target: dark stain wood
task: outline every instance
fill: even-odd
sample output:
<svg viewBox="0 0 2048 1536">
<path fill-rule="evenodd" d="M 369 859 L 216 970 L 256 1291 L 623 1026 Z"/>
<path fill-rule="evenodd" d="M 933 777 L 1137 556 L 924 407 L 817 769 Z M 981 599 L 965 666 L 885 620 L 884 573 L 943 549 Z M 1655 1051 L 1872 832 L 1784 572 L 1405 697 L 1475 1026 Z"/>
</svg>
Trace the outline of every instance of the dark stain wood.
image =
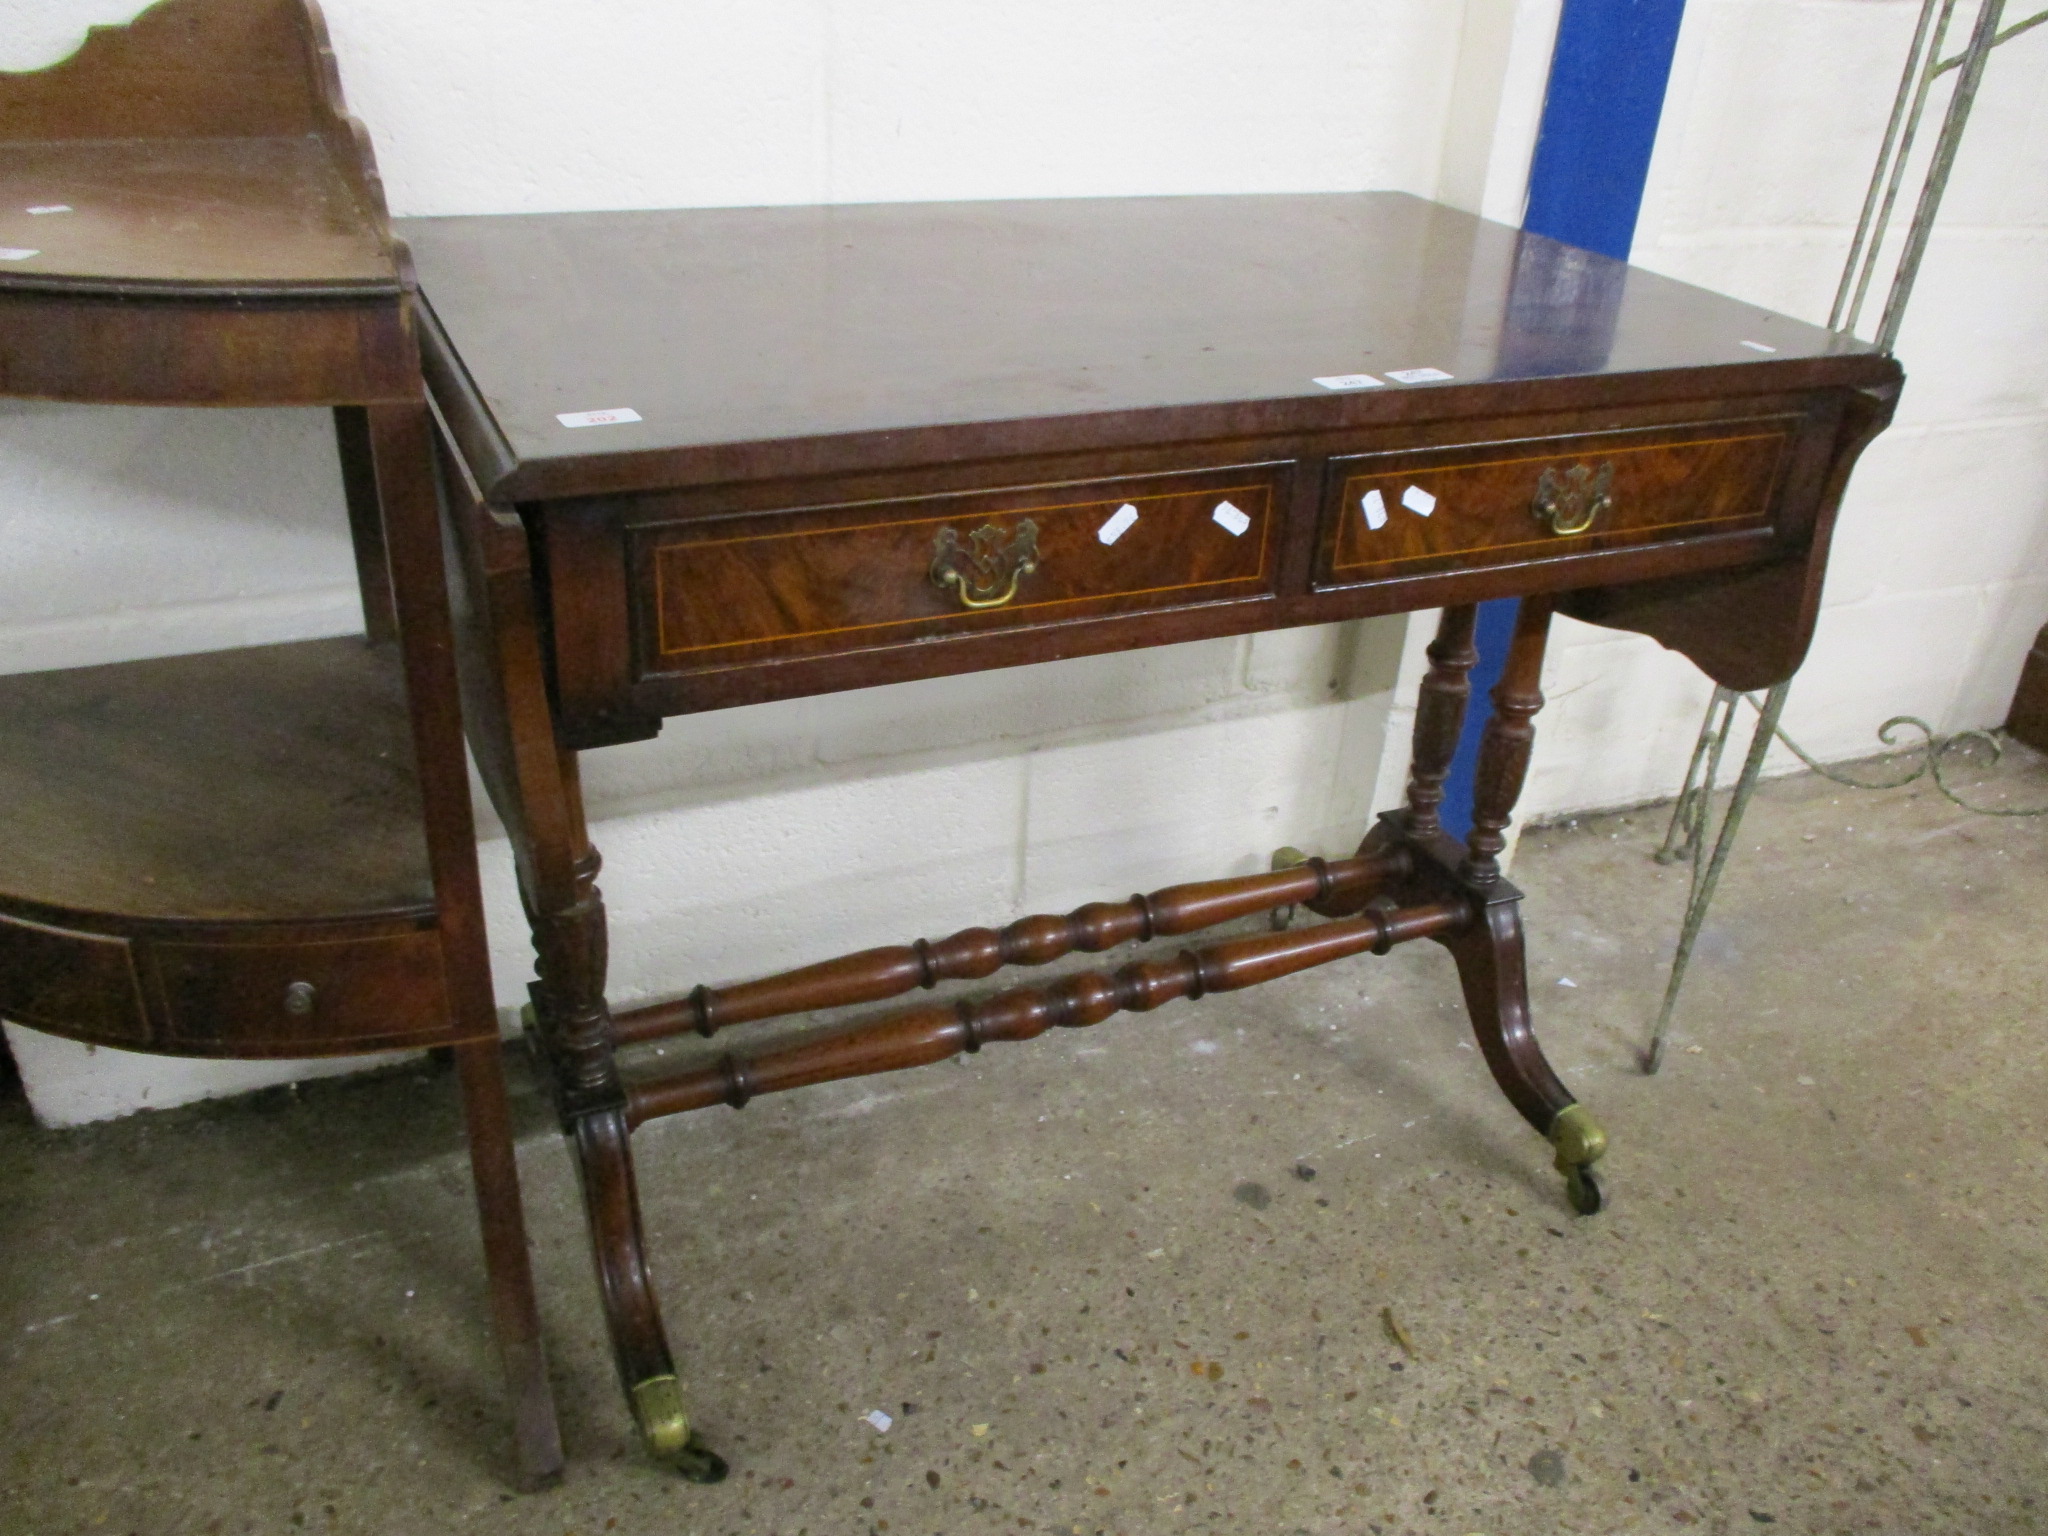
<svg viewBox="0 0 2048 1536">
<path fill-rule="evenodd" d="M 531 1257 L 524 1219 L 500 1043 L 497 1038 L 454 1045 L 453 1049 L 463 1101 L 473 1183 L 485 1254 L 493 1327 L 513 1412 L 517 1481 L 530 1492 L 557 1481 L 563 1466 L 563 1453 L 532 1281 Z"/>
<path fill-rule="evenodd" d="M 183 1055 L 320 1057 L 409 1045 L 453 1046 L 461 1073 L 494 1319 L 512 1398 L 521 1481 L 543 1483 L 561 1469 L 503 1093 L 456 694 L 453 643 L 406 254 L 391 233 L 366 133 L 345 111 L 320 15 L 303 0 L 166 0 L 124 27 L 96 28 L 74 57 L 46 71 L 0 76 L 0 245 L 34 251 L 0 271 L 0 393 L 90 402 L 236 406 L 333 405 L 369 632 L 375 640 L 316 641 L 0 680 L 0 1012 L 68 1037 Z"/>
<path fill-rule="evenodd" d="M 193 922 L 264 921 L 348 916 L 431 918 L 434 897 L 398 653 L 343 637 L 0 678 L 0 837 L 10 852 L 0 872 L 0 910 Z"/>
<path fill-rule="evenodd" d="M 0 914 L 0 1017 L 72 1038 L 135 1049 L 146 1048 L 159 1034 L 137 961 L 135 941 L 125 937 L 65 928 Z"/>
<path fill-rule="evenodd" d="M 333 409 L 334 425 L 359 586 L 362 596 L 366 638 L 374 645 L 397 639 L 398 627 L 386 547 L 372 440 L 366 407 L 343 406 Z"/>
<path fill-rule="evenodd" d="M 5 285 L 78 288 L 96 282 L 162 289 L 179 286 L 359 288 L 395 296 L 399 282 L 382 193 L 366 135 L 346 110 L 323 20 L 304 0 L 164 0 L 125 25 L 95 26 L 73 56 L 40 71 L 0 74 L 0 244 L 42 251 L 0 276 Z M 68 215 L 28 215 L 27 207 L 70 204 Z"/>
<path fill-rule="evenodd" d="M 1454 958 L 1476 1041 L 1491 1073 L 1504 1095 L 1539 1134 L 1549 1137 L 1559 1115 L 1576 1101 L 1547 1062 L 1534 1033 L 1528 994 L 1523 924 L 1517 894 L 1510 889 L 1505 900 L 1488 900 L 1480 909 L 1480 918 L 1457 933 L 1438 937 Z"/>
<path fill-rule="evenodd" d="M 1062 916 L 1033 915 L 996 929 L 968 928 L 938 941 L 877 948 L 770 977 L 723 988 L 697 987 L 683 999 L 646 1005 L 613 1015 L 613 1040 L 622 1047 L 691 1030 L 706 1037 L 734 1025 L 886 999 L 945 980 L 982 979 L 1010 965 L 1045 965 L 1077 951 L 1092 953 L 1166 936 L 1179 936 L 1282 907 L 1347 899 L 1358 905 L 1406 868 L 1406 854 L 1397 849 L 1331 862 L 1316 858 L 1294 868 L 1234 879 L 1182 884 L 1117 903 L 1091 903 Z"/>
<path fill-rule="evenodd" d="M 1627 398 L 1678 401 L 1732 388 L 1748 395 L 1885 380 L 1896 368 L 1861 342 L 1397 192 L 1219 197 L 1169 197 L 559 214 L 399 220 L 427 296 L 484 399 L 448 406 L 453 417 L 482 409 L 490 449 L 471 462 L 486 495 L 504 503 L 1037 454 L 1382 427 L 1544 408 L 1605 408 Z M 1314 377 L 1428 366 L 1454 374 L 1449 382 L 1335 394 Z M 565 429 L 556 414 L 617 406 L 639 412 L 637 424 Z M 1534 302 L 1516 275 L 1539 265 L 1567 271 Z"/>
<path fill-rule="evenodd" d="M 389 303 L 229 300 L 233 307 L 195 307 L 196 300 L 139 301 L 127 298 L 12 291 L 0 286 L 0 394 L 92 403 L 229 406 L 324 405 L 403 398 L 418 384 L 403 362 L 407 340 L 403 313 Z"/>
<path fill-rule="evenodd" d="M 1553 605 L 1547 595 L 1537 594 L 1521 600 L 1502 676 L 1490 695 L 1493 708 L 1482 733 L 1475 773 L 1471 828 L 1467 840 L 1469 853 L 1462 872 L 1466 881 L 1483 888 L 1500 878 L 1498 857 L 1507 844 L 1505 834 L 1526 778 L 1534 741 L 1533 719 L 1544 703 L 1540 678 Z"/>
<path fill-rule="evenodd" d="M 397 287 L 392 241 L 321 138 L 304 131 L 299 137 L 162 139 L 130 134 L 92 142 L 0 140 L 0 238 L 39 254 L 10 262 L 0 280 L 10 287 L 40 292 L 198 298 L 249 291 L 264 297 L 389 297 Z M 25 78 L 0 76 L 0 111 Z M 27 206 L 68 206 L 66 213 L 28 215 Z M 111 91 L 100 99 L 121 102 Z"/>
<path fill-rule="evenodd" d="M 646 641 L 654 667 L 673 673 L 757 658 L 824 655 L 882 644 L 912 644 L 943 635 L 1258 594 L 1271 587 L 1271 505 L 1282 466 L 1249 466 L 1187 475 L 870 504 L 697 524 L 680 533 L 641 530 L 636 567 L 643 573 L 634 604 L 653 621 Z M 963 547 L 981 526 L 995 527 L 1006 545 L 1026 520 L 1034 527 L 1036 563 L 1003 606 L 973 611 L 930 577 L 940 530 L 951 529 Z M 1128 506 L 1136 518 L 1107 544 L 1099 536 Z M 1244 520 L 1227 527 L 1215 518 L 1218 511 Z"/>
<path fill-rule="evenodd" d="M 634 1164 L 630 1146 L 631 1127 L 623 1103 L 617 1106 L 578 1114 L 569 1123 L 601 1298 L 618 1377 L 630 1403 L 638 1385 L 676 1375 L 645 1250 Z"/>
<path fill-rule="evenodd" d="M 238 405 L 335 404 L 406 398 L 416 392 L 404 306 L 406 255 L 391 233 L 366 133 L 346 112 L 319 13 L 299 0 L 166 0 L 124 27 L 96 27 L 73 57 L 44 71 L 0 75 L 0 245 L 37 252 L 0 270 L 0 393 L 93 402 Z M 27 208 L 63 205 L 71 212 L 31 216 Z"/>
<path fill-rule="evenodd" d="M 941 1062 L 991 1042 L 1033 1039 L 1051 1027 L 1088 1027 L 1123 1011 L 1148 1011 L 1175 1000 L 1241 989 L 1369 951 L 1385 953 L 1393 944 L 1448 934 L 1469 922 L 1473 914 L 1463 900 L 1449 900 L 1412 908 L 1377 910 L 1291 932 L 1226 941 L 1178 953 L 1167 960 L 1134 962 L 1111 973 L 1085 972 L 1042 987 L 1017 988 L 980 1003 L 969 1001 L 920 1007 L 843 1028 L 813 1031 L 796 1040 L 721 1055 L 711 1064 L 634 1079 L 628 1086 L 628 1118 L 634 1123 L 724 1102 L 738 1109 L 761 1094 Z"/>
<path fill-rule="evenodd" d="M 1334 537 L 1324 555 L 1327 582 L 1375 578 L 1394 571 L 1458 568 L 1507 560 L 1526 561 L 1645 543 L 1717 529 L 1763 526 L 1768 520 L 1780 459 L 1798 419 L 1722 423 L 1693 438 L 1684 429 L 1597 434 L 1551 442 L 1489 444 L 1484 448 L 1332 458 L 1333 497 L 1323 516 Z M 1583 533 L 1560 535 L 1533 515 L 1544 474 L 1563 475 L 1576 467 L 1611 475 L 1610 503 Z M 1367 516 L 1367 500 L 1376 494 L 1371 511 L 1381 521 L 1376 529 Z"/>
<path fill-rule="evenodd" d="M 1154 445 L 1087 457 L 1059 455 L 995 464 L 949 462 L 832 483 L 786 479 L 537 504 L 528 509 L 554 600 L 547 641 L 563 740 L 579 748 L 652 735 L 665 714 L 1164 643 L 1351 618 L 1540 590 L 1582 593 L 1636 587 L 1662 574 L 1807 559 L 1826 530 L 1817 524 L 1841 440 L 1841 396 L 1814 393 L 1689 400 L 1680 423 L 1659 425 L 1669 407 L 1620 402 L 1600 414 L 1612 432 L 1575 435 L 1569 415 L 1531 413 L 1269 440 L 1202 444 L 1186 452 Z M 871 516 L 885 490 L 940 505 L 1025 510 L 1088 471 L 1132 488 L 1189 454 L 1214 466 L 1276 460 L 1272 525 L 1279 546 L 1264 564 L 1271 575 L 1249 596 L 1221 587 L 1155 591 L 1136 614 L 1113 611 L 1129 600 L 1045 604 L 699 650 L 664 654 L 663 588 L 692 595 L 696 609 L 716 616 L 725 599 L 759 631 L 832 606 L 842 593 L 761 591 L 782 535 Z M 1399 494 L 1416 476 L 1391 477 L 1389 523 L 1380 536 L 1457 544 L 1493 538 L 1499 547 L 1456 556 L 1404 555 L 1330 571 L 1331 555 L 1363 518 L 1338 491 L 1369 442 L 1377 465 L 1507 465 L 1477 471 L 1485 496 L 1445 496 L 1445 509 L 1425 519 L 1399 507 Z M 1530 449 L 1619 444 L 1631 453 L 1598 460 L 1618 467 L 1616 520 L 1656 525 L 1558 538 L 1529 515 L 1543 468 L 1569 469 L 1579 459 Z M 1734 654 L 1756 654 L 1776 618 L 1761 614 L 1755 641 L 1685 633 L 1681 646 L 1712 673 Z M 909 547 L 854 572 L 858 593 L 872 604 L 891 590 L 912 601 L 917 583 L 889 585 L 888 570 L 913 563 Z M 429 367 L 459 395 L 468 387 L 443 335 L 428 330 Z M 844 511 L 819 511 L 834 490 L 861 495 Z M 734 530 L 748 538 L 741 564 L 763 570 L 736 575 Z M 1720 428 L 1699 420 L 1703 412 L 1729 418 Z M 1480 440 L 1447 447 L 1462 432 Z"/>
<path fill-rule="evenodd" d="M 1510 1103 L 1546 1137 L 1572 1106 L 1530 1027 L 1519 897 L 1497 868 L 1540 707 L 1542 638 L 1552 607 L 1656 636 L 1724 680 L 1788 675 L 1803 654 L 1835 509 L 1854 458 L 1888 416 L 1899 370 L 1858 342 L 1411 198 L 1376 194 L 559 215 L 407 221 L 424 285 L 422 357 L 438 417 L 468 724 L 481 772 L 511 831 L 539 962 L 532 1027 L 580 1167 L 615 1356 L 627 1390 L 672 1370 L 640 1230 L 628 1127 L 655 1116 L 949 1056 L 1426 937 L 1451 949 L 1485 1059 Z M 666 716 L 842 689 L 1434 606 L 1446 609 L 1419 705 L 1408 805 L 1371 829 L 1354 860 L 1172 890 L 846 957 L 613 1015 L 605 999 L 605 915 L 578 785 L 576 751 L 652 735 Z M 1304 905 L 1331 920 L 1304 932 L 1239 939 L 999 995 L 931 1005 L 622 1074 L 621 1045 L 850 1004 L 1199 927 L 1281 905 Z M 1483 753 L 1470 847 L 1442 836 L 1440 805 L 1474 664 L 1472 604 L 1501 595 L 1526 599 Z M 1007 604 L 971 613 L 929 576 L 934 553 L 982 528 L 1009 549 L 1031 521 L 1039 559 Z M 1573 473 L 1608 493 L 1587 530 L 1558 534 L 1533 503 Z M 1314 377 L 1423 367 L 1452 378 L 1333 394 Z M 1242 541 L 1207 522 L 1221 494 L 1252 518 Z M 579 429 L 557 414 L 620 407 L 641 420 Z M 1093 532 L 1127 500 L 1140 522 L 1111 547 Z M 1357 500 L 1379 487 L 1389 526 L 1365 529 Z M 1582 1211 L 1599 1203 L 1579 1155 L 1568 1186 Z M 1437 498 L 1427 520 L 1399 506 L 1411 483 Z"/>
<path fill-rule="evenodd" d="M 1411 769 L 1406 789 L 1405 832 L 1414 837 L 1432 837 L 1441 831 L 1441 810 L 1448 772 L 1461 736 L 1470 693 L 1469 673 L 1479 658 L 1475 643 L 1477 610 L 1472 604 L 1445 607 L 1440 617 L 1438 631 L 1426 653 L 1430 667 L 1419 689 L 1413 733 Z"/>
<path fill-rule="evenodd" d="M 430 931 L 386 938 L 348 938 L 321 943 L 215 944 L 167 941 L 150 946 L 152 982 L 164 996 L 167 1032 L 156 1044 L 180 1054 L 250 1056 L 325 1055 L 369 1051 L 449 1038 L 448 1005 L 439 936 Z"/>
<path fill-rule="evenodd" d="M 1803 661 L 1818 619 L 1827 554 L 1840 501 L 1862 451 L 1891 420 L 1902 380 L 1895 377 L 1885 384 L 1842 391 L 1826 418 L 1826 437 L 1811 432 L 1798 447 L 1788 477 L 1779 541 L 1758 562 L 1735 569 L 1704 571 L 1648 570 L 1638 581 L 1569 592 L 1560 597 L 1557 610 L 1585 622 L 1646 634 L 1689 658 L 1720 685 L 1745 691 L 1762 689 L 1789 678 Z"/>
</svg>

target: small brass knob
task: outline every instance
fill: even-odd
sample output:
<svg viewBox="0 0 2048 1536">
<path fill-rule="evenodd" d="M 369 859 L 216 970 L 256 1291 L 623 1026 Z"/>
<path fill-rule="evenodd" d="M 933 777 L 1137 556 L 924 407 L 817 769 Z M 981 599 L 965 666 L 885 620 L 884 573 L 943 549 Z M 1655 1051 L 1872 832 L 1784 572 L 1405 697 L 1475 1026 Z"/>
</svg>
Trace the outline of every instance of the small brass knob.
<svg viewBox="0 0 2048 1536">
<path fill-rule="evenodd" d="M 284 1008 L 288 1014 L 301 1017 L 310 1015 L 314 1009 L 316 990 L 312 984 L 304 981 L 295 981 L 286 988 L 284 996 Z"/>
</svg>

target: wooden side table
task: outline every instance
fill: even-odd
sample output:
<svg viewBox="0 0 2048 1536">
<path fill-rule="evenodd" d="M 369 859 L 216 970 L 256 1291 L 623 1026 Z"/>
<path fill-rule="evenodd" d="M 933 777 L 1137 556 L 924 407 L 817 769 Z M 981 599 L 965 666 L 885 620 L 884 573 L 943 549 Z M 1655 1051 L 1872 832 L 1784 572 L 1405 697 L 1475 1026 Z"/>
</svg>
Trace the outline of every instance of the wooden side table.
<svg viewBox="0 0 2048 1536">
<path fill-rule="evenodd" d="M 487 784 L 512 834 L 539 963 L 531 1021 L 582 1171 L 603 1298 L 623 1384 L 651 1451 L 702 1481 L 725 1471 L 690 1427 L 643 1250 L 629 1133 L 657 1116 L 955 1056 L 1429 937 L 1450 950 L 1488 1066 L 1512 1106 L 1548 1141 L 1575 1210 L 1597 1211 L 1604 1135 L 1547 1065 L 1531 1028 L 1518 897 L 1497 864 L 1529 758 L 1552 611 L 1655 636 L 1731 687 L 1760 688 L 1792 673 L 1810 640 L 1834 512 L 1858 452 L 1890 419 L 1900 369 L 1860 343 L 1624 265 L 1399 194 L 1365 194 L 581 214 L 408 221 L 424 290 L 423 356 L 442 434 L 468 726 Z M 577 752 L 655 734 L 665 716 L 933 676 L 1072 656 L 1438 606 L 1444 613 L 1419 703 L 1409 791 L 1349 856 L 971 929 L 614 1013 L 605 997 L 605 917 L 578 787 Z M 630 1048 L 692 1031 L 710 1038 L 768 1019 L 1176 935 L 1294 904 L 1328 920 L 962 1002 L 912 1006 L 823 1032 L 635 1062 Z M 1438 812 L 1474 666 L 1474 603 L 1508 595 L 1524 599 L 1480 762 L 1473 831 L 1462 846 L 1443 835 Z"/>
<path fill-rule="evenodd" d="M 310 1057 L 447 1046 L 461 1079 L 496 1331 L 514 1403 L 521 1479 L 551 1478 L 562 1464 L 530 1275 L 485 946 L 408 257 L 392 235 L 366 135 L 344 110 L 323 25 L 309 0 L 166 0 L 124 27 L 97 27 L 74 56 L 44 71 L 0 77 L 0 394 L 90 403 L 333 407 L 369 635 L 0 678 L 0 1016 L 75 1040 L 190 1057 Z"/>
</svg>

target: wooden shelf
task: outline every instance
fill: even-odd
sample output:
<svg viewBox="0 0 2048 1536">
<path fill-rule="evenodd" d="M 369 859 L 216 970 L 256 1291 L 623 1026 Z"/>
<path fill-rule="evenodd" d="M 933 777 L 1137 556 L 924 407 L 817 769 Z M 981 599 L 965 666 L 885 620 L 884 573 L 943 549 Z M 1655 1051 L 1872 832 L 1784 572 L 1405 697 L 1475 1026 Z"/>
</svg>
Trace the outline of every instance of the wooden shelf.
<svg viewBox="0 0 2048 1536">
<path fill-rule="evenodd" d="M 340 638 L 0 678 L 0 844 L 9 850 L 0 878 L 0 910 L 90 926 L 314 921 L 339 918 L 430 920 L 434 904 L 410 730 L 396 649 Z"/>
<path fill-rule="evenodd" d="M 320 138 L 269 138 L 0 144 L 0 247 L 37 252 L 0 269 L 0 286 L 17 290 L 152 292 L 175 297 L 272 291 L 394 295 L 400 290 L 389 240 Z M 36 207 L 69 211 L 31 214 Z"/>
</svg>

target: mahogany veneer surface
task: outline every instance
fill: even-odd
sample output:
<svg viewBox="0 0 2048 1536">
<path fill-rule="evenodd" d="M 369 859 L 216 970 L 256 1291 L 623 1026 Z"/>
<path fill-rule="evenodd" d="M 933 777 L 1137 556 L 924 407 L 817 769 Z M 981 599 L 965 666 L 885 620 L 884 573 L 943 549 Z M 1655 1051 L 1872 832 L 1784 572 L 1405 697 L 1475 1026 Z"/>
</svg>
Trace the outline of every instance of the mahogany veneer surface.
<svg viewBox="0 0 2048 1536">
<path fill-rule="evenodd" d="M 1501 381 L 1713 368 L 1722 387 L 1794 387 L 1817 378 L 1808 361 L 1871 352 L 1863 342 L 1402 193 L 1366 193 L 912 204 L 400 219 L 427 298 L 487 407 L 494 450 L 485 489 L 515 496 L 682 484 L 750 466 L 751 454 L 706 450 L 824 438 L 1113 413 L 1176 414 L 1175 436 L 1411 418 L 1452 405 L 1403 385 L 1333 394 L 1316 377 L 1436 367 L 1454 378 L 1425 388 L 1434 397 Z M 640 413 L 638 424 L 563 427 L 556 414 L 622 407 Z M 1144 436 L 1126 422 L 1093 440 Z M 896 436 L 891 455 L 916 452 L 917 442 Z"/>
<path fill-rule="evenodd" d="M 401 221 L 424 288 L 424 364 L 451 436 L 485 501 L 523 516 L 542 565 L 557 720 L 576 748 L 648 736 L 667 715 L 905 679 L 1542 591 L 1571 593 L 1570 611 L 1605 621 L 1593 594 L 1652 579 L 1771 570 L 1770 621 L 1750 634 L 1703 633 L 1678 603 L 1626 622 L 1686 650 L 1720 681 L 1745 688 L 1790 672 L 1809 637 L 1843 444 L 1897 386 L 1897 366 L 1854 339 L 1403 194 L 1365 193 L 561 214 Z M 1041 556 L 1003 605 L 973 611 L 929 574 L 939 530 L 1013 546 L 1031 520 Z M 1550 482 L 1606 487 L 1590 520 L 1541 513 Z M 1243 539 L 1221 533 L 1213 515 L 1238 486 L 1263 488 Z M 1125 498 L 1145 515 L 1113 548 L 1098 535 Z M 1190 487 L 1184 506 L 1141 500 L 1150 477 Z"/>
<path fill-rule="evenodd" d="M 430 915 L 433 897 L 409 723 L 396 650 L 347 637 L 0 678 L 0 848 L 0 906 L 206 922 L 309 920 L 348 915 Z"/>
<path fill-rule="evenodd" d="M 321 287 L 395 295 L 399 288 L 389 244 L 321 139 L 308 137 L 0 144 L 0 247 L 35 250 L 35 256 L 7 261 L 0 271 L 18 289 L 37 279 L 175 289 L 197 286 Z M 31 214 L 30 207 L 68 208 L 68 212 Z"/>
</svg>

